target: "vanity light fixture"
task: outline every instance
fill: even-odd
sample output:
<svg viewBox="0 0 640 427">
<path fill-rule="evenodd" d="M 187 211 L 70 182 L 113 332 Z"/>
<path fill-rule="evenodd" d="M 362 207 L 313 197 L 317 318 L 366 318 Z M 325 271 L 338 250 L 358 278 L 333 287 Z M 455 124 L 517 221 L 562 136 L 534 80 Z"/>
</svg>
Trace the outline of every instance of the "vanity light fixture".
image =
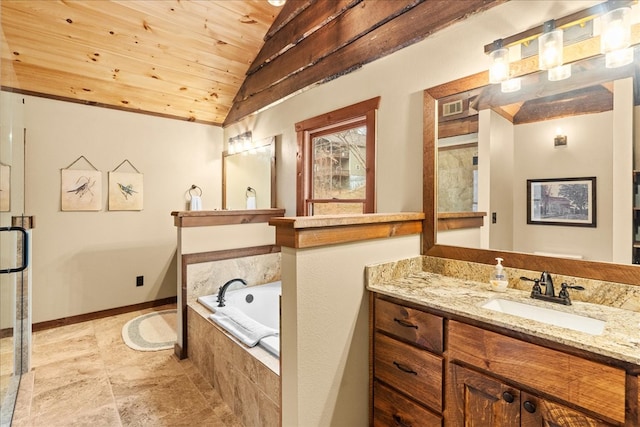
<svg viewBox="0 0 640 427">
<path fill-rule="evenodd" d="M 489 71 L 489 77 L 490 83 L 495 84 L 504 82 L 509 79 L 510 70 L 509 57 L 509 50 L 503 46 L 503 40 L 499 39 L 493 42 L 493 49 L 489 54 L 492 61 Z"/>
<path fill-rule="evenodd" d="M 601 16 L 600 20 L 601 28 L 601 33 L 600 37 L 601 45 L 601 53 L 605 54 L 605 63 L 607 68 L 614 68 L 629 64 L 633 61 L 633 50 L 629 47 L 631 43 L 631 8 L 627 6 L 614 9 Z"/>
<path fill-rule="evenodd" d="M 538 43 L 539 55 L 538 57 L 540 70 L 549 70 L 561 66 L 563 63 L 563 29 L 556 29 L 555 22 L 554 20 L 549 20 L 543 24 L 543 33 L 538 38 Z"/>
<path fill-rule="evenodd" d="M 230 154 L 245 152 L 253 149 L 252 131 L 247 131 L 242 134 L 229 138 L 227 146 L 227 153 Z"/>
</svg>

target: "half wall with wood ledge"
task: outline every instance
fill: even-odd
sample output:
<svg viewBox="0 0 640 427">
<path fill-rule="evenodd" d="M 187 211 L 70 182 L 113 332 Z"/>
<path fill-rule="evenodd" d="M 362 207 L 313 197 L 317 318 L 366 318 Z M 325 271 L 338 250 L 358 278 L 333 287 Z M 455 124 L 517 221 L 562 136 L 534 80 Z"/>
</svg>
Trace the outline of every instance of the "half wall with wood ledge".
<svg viewBox="0 0 640 427">
<path fill-rule="evenodd" d="M 268 222 L 276 228 L 276 244 L 281 246 L 282 293 L 281 302 L 281 378 L 282 414 L 281 425 L 303 425 L 307 426 L 346 425 L 355 427 L 368 425 L 369 301 L 365 287 L 365 266 L 420 255 L 424 213 L 392 213 L 384 214 L 273 218 Z"/>
<path fill-rule="evenodd" d="M 171 211 L 177 231 L 177 303 L 178 307 L 176 356 L 182 359 L 187 357 L 188 346 L 187 337 L 187 303 L 199 296 L 214 293 L 220 284 L 214 274 L 207 274 L 206 264 L 227 260 L 266 256 L 271 270 L 278 270 L 273 275 L 279 275 L 279 257 L 280 247 L 275 244 L 275 231 L 268 223 L 271 218 L 284 216 L 285 209 L 271 209 L 196 211 Z M 224 273 L 243 275 L 257 273 L 254 268 L 252 272 L 240 271 Z M 201 269 L 205 272 L 195 272 Z M 207 277 L 201 277 L 204 273 Z"/>
</svg>

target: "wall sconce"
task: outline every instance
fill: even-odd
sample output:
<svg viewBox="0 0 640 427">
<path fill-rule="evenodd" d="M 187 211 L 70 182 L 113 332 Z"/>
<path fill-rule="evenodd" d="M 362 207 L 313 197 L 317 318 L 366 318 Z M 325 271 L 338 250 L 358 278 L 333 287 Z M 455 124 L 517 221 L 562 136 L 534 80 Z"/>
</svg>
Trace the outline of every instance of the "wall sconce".
<svg viewBox="0 0 640 427">
<path fill-rule="evenodd" d="M 510 72 L 509 56 L 509 52 L 507 48 L 503 47 L 503 39 L 499 39 L 493 42 L 493 49 L 489 54 L 492 61 L 489 71 L 489 77 L 490 83 L 494 84 L 501 83 L 508 80 Z"/>
<path fill-rule="evenodd" d="M 554 147 L 565 146 L 567 145 L 567 136 L 562 134 L 562 130 L 557 128 L 556 135 L 554 138 Z"/>
<path fill-rule="evenodd" d="M 605 62 L 607 68 L 614 68 L 629 64 L 633 61 L 633 49 L 629 48 L 631 41 L 631 27 L 630 16 L 631 8 L 626 6 L 609 11 L 601 17 L 601 53 L 605 54 Z"/>
<path fill-rule="evenodd" d="M 560 29 L 556 29 L 554 19 L 543 23 L 543 33 L 538 37 L 539 59 L 539 69 L 544 70 L 549 70 L 561 66 L 563 63 L 563 31 Z"/>
</svg>

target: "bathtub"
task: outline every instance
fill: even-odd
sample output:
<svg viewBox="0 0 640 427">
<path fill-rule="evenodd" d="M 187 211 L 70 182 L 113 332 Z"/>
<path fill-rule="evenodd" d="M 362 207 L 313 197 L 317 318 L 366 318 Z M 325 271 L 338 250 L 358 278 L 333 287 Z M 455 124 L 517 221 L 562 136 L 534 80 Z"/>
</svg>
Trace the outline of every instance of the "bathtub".
<svg viewBox="0 0 640 427">
<path fill-rule="evenodd" d="M 280 320 L 279 316 L 280 308 L 281 282 L 277 281 L 262 285 L 243 287 L 238 289 L 228 290 L 225 295 L 225 305 L 235 307 L 254 320 L 268 327 L 279 330 L 280 328 Z M 279 357 L 280 347 L 280 340 L 279 336 L 269 336 L 261 339 L 258 345 L 262 347 L 277 357 Z M 217 294 L 210 295 L 197 298 L 197 300 L 211 311 L 215 312 L 217 305 Z"/>
</svg>

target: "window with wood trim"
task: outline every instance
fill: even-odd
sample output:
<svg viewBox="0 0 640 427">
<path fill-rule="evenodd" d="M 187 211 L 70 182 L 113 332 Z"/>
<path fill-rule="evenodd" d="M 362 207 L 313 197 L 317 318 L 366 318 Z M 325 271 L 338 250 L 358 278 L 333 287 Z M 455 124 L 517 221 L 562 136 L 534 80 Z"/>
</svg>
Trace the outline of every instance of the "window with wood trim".
<svg viewBox="0 0 640 427">
<path fill-rule="evenodd" d="M 297 164 L 297 208 L 295 213 L 299 216 L 371 213 L 376 211 L 375 200 L 375 165 L 376 119 L 380 96 L 372 99 L 296 123 L 298 145 Z"/>
</svg>

